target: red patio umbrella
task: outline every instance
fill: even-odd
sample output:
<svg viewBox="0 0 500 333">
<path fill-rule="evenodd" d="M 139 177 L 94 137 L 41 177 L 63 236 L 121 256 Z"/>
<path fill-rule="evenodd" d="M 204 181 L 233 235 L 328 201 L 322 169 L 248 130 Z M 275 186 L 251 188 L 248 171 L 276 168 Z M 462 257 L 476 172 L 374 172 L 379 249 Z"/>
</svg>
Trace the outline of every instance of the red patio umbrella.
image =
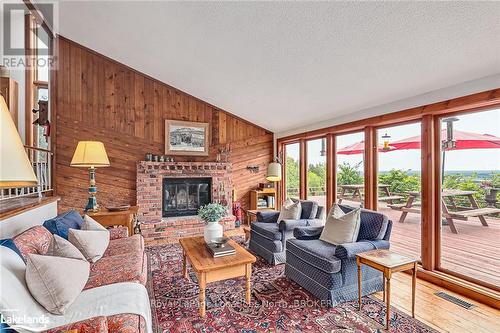
<svg viewBox="0 0 500 333">
<path fill-rule="evenodd" d="M 456 143 L 454 148 L 447 148 L 447 150 L 480 149 L 485 149 L 500 148 L 500 138 L 489 134 L 480 134 L 455 130 L 453 130 L 453 138 Z M 395 150 L 416 149 L 420 149 L 421 136 L 415 136 L 393 142 L 391 142 L 391 146 L 394 147 L 391 151 Z M 441 141 L 447 141 L 447 129 L 442 129 L 441 134 Z"/>
<path fill-rule="evenodd" d="M 350 155 L 361 154 L 364 152 L 364 148 L 365 146 L 364 141 L 360 141 L 360 142 L 355 143 L 344 147 L 338 150 L 337 149 L 337 154 L 346 155 Z M 384 149 L 382 145 L 379 145 L 379 152 L 386 152 L 395 149 L 392 145 L 388 149 Z"/>
</svg>

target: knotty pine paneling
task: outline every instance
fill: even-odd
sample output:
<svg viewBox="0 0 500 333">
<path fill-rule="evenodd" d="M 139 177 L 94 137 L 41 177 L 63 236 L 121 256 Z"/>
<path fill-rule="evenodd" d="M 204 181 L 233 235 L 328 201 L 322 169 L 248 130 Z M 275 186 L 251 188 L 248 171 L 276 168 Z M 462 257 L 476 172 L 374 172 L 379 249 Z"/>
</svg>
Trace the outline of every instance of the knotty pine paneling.
<svg viewBox="0 0 500 333">
<path fill-rule="evenodd" d="M 58 37 L 57 62 L 57 89 L 51 93 L 55 102 L 55 130 L 53 136 L 55 155 L 55 172 L 54 177 L 56 192 L 61 197 L 60 210 L 83 207 L 87 199 L 88 176 L 86 169 L 69 167 L 70 161 L 79 140 L 96 140 L 104 142 L 110 161 L 111 167 L 97 169 L 98 200 L 101 205 L 136 204 L 136 162 L 144 159 L 145 153 L 164 154 L 164 119 L 206 122 L 210 123 L 211 132 L 209 157 L 175 156 L 176 161 L 215 161 L 218 149 L 229 143 L 232 151 L 229 161 L 233 164 L 233 177 L 237 198 L 245 209 L 249 204 L 249 191 L 265 180 L 266 165 L 272 160 L 273 148 L 273 137 L 272 133 L 209 104 L 62 37 Z M 260 172 L 255 174 L 246 169 L 247 165 L 260 165 Z"/>
</svg>

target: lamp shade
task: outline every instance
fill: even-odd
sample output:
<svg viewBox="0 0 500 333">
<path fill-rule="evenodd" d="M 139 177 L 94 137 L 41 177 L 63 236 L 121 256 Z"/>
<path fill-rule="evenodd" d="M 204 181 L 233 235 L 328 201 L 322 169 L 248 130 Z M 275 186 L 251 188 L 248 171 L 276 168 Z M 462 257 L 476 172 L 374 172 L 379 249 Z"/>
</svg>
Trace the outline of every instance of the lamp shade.
<svg viewBox="0 0 500 333">
<path fill-rule="evenodd" d="M 72 159 L 70 165 L 74 167 L 106 167 L 110 165 L 108 157 L 103 143 L 96 141 L 80 141 L 77 146 Z"/>
<path fill-rule="evenodd" d="M 276 182 L 281 181 L 282 177 L 281 163 L 273 162 L 268 165 L 266 179 L 267 180 L 271 182 Z"/>
<path fill-rule="evenodd" d="M 38 181 L 19 135 L 5 101 L 4 97 L 0 95 L 0 155 L 0 188 L 32 186 L 37 185 Z"/>
</svg>

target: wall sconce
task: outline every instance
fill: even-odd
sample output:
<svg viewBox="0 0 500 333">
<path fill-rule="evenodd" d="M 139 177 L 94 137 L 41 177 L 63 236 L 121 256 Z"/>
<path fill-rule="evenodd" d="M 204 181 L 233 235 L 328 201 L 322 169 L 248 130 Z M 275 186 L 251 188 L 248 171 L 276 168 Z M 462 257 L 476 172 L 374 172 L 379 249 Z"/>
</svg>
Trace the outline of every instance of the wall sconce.
<svg viewBox="0 0 500 333">
<path fill-rule="evenodd" d="M 259 166 L 255 165 L 249 165 L 245 168 L 248 170 L 252 173 L 258 173 L 259 171 Z"/>
<path fill-rule="evenodd" d="M 381 149 L 385 150 L 389 150 L 390 148 L 389 143 L 389 139 L 390 141 L 391 136 L 387 134 L 387 132 L 382 136 L 383 142 L 383 148 Z"/>
</svg>

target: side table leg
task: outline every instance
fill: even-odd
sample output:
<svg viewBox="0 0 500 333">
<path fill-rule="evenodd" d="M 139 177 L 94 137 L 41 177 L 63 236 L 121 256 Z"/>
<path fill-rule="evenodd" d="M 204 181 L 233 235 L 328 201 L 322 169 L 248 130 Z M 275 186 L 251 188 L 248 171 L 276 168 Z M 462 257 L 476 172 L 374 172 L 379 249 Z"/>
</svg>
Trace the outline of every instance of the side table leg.
<svg viewBox="0 0 500 333">
<path fill-rule="evenodd" d="M 413 269 L 412 286 L 412 317 L 415 318 L 415 307 L 416 289 L 417 271 L 417 264 L 415 261 Z"/>
<path fill-rule="evenodd" d="M 386 300 L 386 284 L 385 275 L 383 275 L 383 300 L 381 301 L 385 302 Z"/>
<path fill-rule="evenodd" d="M 204 318 L 206 313 L 205 304 L 205 299 L 206 301 L 205 294 L 206 285 L 205 274 L 201 273 L 198 278 L 199 278 L 199 311 L 200 317 Z"/>
<path fill-rule="evenodd" d="M 389 275 L 387 278 L 386 285 L 387 283 L 386 292 L 386 299 L 387 297 L 386 304 L 386 330 L 390 331 L 390 317 L 391 319 L 390 310 L 390 282 L 391 278 Z"/>
<path fill-rule="evenodd" d="M 358 310 L 361 311 L 362 305 L 362 276 L 361 267 L 361 263 L 357 257 L 358 278 L 358 298 L 359 306 Z"/>
</svg>

